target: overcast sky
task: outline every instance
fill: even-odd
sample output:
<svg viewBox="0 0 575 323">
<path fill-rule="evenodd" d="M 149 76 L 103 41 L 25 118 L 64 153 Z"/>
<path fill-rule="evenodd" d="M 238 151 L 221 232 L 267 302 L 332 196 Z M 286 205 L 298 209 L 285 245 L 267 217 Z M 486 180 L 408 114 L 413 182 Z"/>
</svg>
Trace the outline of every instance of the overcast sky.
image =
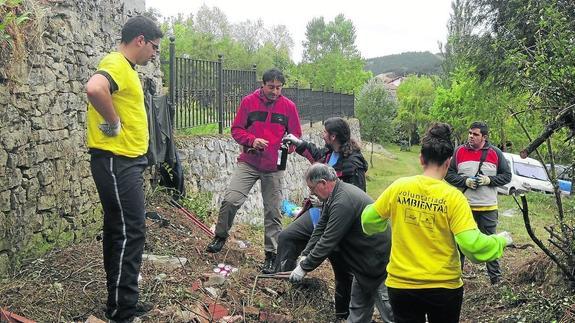
<svg viewBox="0 0 575 323">
<path fill-rule="evenodd" d="M 306 24 L 314 17 L 323 16 L 326 22 L 332 21 L 337 14 L 343 13 L 347 19 L 351 19 L 356 27 L 356 45 L 364 58 L 369 58 L 411 51 L 429 51 L 433 53 L 439 52 L 438 42 L 445 43 L 447 32 L 446 26 L 451 10 L 451 0 L 335 0 L 327 1 L 307 0 L 269 1 L 237 0 L 146 0 L 146 6 L 157 8 L 164 17 L 174 16 L 180 13 L 194 15 L 203 3 L 210 7 L 218 7 L 225 13 L 230 23 L 237 23 L 248 19 L 253 20 L 262 19 L 266 27 L 279 24 L 286 25 L 295 43 L 291 57 L 297 62 L 301 61 L 302 43 L 305 39 Z"/>
</svg>

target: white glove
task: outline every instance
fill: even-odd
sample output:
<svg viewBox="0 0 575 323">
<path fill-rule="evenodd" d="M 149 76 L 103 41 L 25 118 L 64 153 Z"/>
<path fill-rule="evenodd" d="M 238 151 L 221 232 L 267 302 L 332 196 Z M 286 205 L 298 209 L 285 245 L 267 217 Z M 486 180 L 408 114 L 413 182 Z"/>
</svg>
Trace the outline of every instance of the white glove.
<svg viewBox="0 0 575 323">
<path fill-rule="evenodd" d="M 300 283 L 303 279 L 307 273 L 307 272 L 303 270 L 299 264 L 298 264 L 296 268 L 294 269 L 290 275 L 289 279 L 291 283 Z"/>
<path fill-rule="evenodd" d="M 309 199 L 312 205 L 312 206 L 317 207 L 321 207 L 323 206 L 323 202 L 315 195 L 311 194 L 313 195 L 309 195 L 308 199 Z"/>
<path fill-rule="evenodd" d="M 502 232 L 495 234 L 498 236 L 505 238 L 506 242 L 506 247 L 512 245 L 513 245 L 513 241 L 512 237 L 510 233 L 506 231 L 502 231 Z"/>
<path fill-rule="evenodd" d="M 470 177 L 466 179 L 465 184 L 468 188 L 475 189 L 477 188 L 477 181 L 475 177 Z"/>
<path fill-rule="evenodd" d="M 477 184 L 477 185 L 481 186 L 485 186 L 490 184 L 491 181 L 489 177 L 485 175 L 479 175 L 476 180 Z"/>
<path fill-rule="evenodd" d="M 292 134 L 286 134 L 282 139 L 282 143 L 287 143 L 297 146 L 295 147 L 299 147 L 303 142 L 303 141 Z"/>
<path fill-rule="evenodd" d="M 98 126 L 99 128 L 104 134 L 105 135 L 109 137 L 113 137 L 117 136 L 120 132 L 121 128 L 121 123 L 119 119 L 116 124 L 111 124 L 107 122 L 103 123 Z"/>
<path fill-rule="evenodd" d="M 299 266 L 302 261 L 306 259 L 306 256 L 300 256 L 297 260 L 297 265 Z"/>
</svg>

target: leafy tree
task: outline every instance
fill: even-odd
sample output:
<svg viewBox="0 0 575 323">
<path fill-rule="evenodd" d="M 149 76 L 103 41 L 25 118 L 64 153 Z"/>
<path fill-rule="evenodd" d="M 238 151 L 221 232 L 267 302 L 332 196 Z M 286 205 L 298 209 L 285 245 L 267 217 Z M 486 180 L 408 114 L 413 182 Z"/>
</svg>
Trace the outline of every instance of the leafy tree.
<svg viewBox="0 0 575 323">
<path fill-rule="evenodd" d="M 439 85 L 436 90 L 435 100 L 429 111 L 430 119 L 438 121 L 447 122 L 453 126 L 457 143 L 461 143 L 466 140 L 468 127 L 473 121 L 485 121 L 491 129 L 489 139 L 491 143 L 502 146 L 508 141 L 512 141 L 515 145 L 520 146 L 529 142 L 510 113 L 510 109 L 523 109 L 527 107 L 527 101 L 529 97 L 527 94 L 513 93 L 507 90 L 492 91 L 493 85 L 487 81 L 481 82 L 472 67 L 459 67 L 451 76 L 450 86 Z"/>
<path fill-rule="evenodd" d="M 293 42 L 286 27 L 282 25 L 273 26 L 269 32 L 264 26 L 261 20 L 254 22 L 249 20 L 235 25 L 229 25 L 228 20 L 224 13 L 216 7 L 210 8 L 204 5 L 200 8 L 195 16 L 188 16 L 180 15 L 166 19 L 161 27 L 166 33 L 170 30 L 176 38 L 176 56 L 214 61 L 218 59 L 219 53 L 223 55 L 225 68 L 242 69 L 251 69 L 255 63 L 259 76 L 265 70 L 275 66 L 281 69 L 287 69 L 293 66 L 293 62 L 289 56 Z M 169 57 L 169 37 L 163 37 L 162 42 L 162 50 L 160 55 L 163 61 L 167 61 Z M 167 74 L 167 69 L 165 65 L 163 73 Z M 262 35 L 267 35 L 265 42 Z"/>
<path fill-rule="evenodd" d="M 297 75 L 302 83 L 312 84 L 315 89 L 321 88 L 330 89 L 341 92 L 359 91 L 362 87 L 371 77 L 371 73 L 363 69 L 364 64 L 355 45 L 355 28 L 352 22 L 340 14 L 333 21 L 326 23 L 322 17 L 314 18 L 307 24 L 306 39 L 304 43 L 304 60 L 292 73 Z"/>
<path fill-rule="evenodd" d="M 303 58 L 304 62 L 315 62 L 322 58 L 326 55 L 337 52 L 348 58 L 359 57 L 359 52 L 355 44 L 356 36 L 356 31 L 352 21 L 345 18 L 344 14 L 339 14 L 334 20 L 326 24 L 323 17 L 315 17 L 306 25 L 306 41 L 304 41 L 304 47 Z"/>
<path fill-rule="evenodd" d="M 273 45 L 278 51 L 287 51 L 289 57 L 291 50 L 294 46 L 294 41 L 289 31 L 285 25 L 275 25 L 268 29 L 265 33 L 263 38 L 264 44 L 268 43 Z"/>
<path fill-rule="evenodd" d="M 229 35 L 230 25 L 229 25 L 227 17 L 224 12 L 217 7 L 209 8 L 207 5 L 203 4 L 199 9 L 196 15 L 196 19 L 195 28 L 198 32 L 211 35 L 216 39 L 221 39 Z"/>
<path fill-rule="evenodd" d="M 540 151 L 548 153 L 550 160 L 556 148 L 562 160 L 573 163 L 573 149 L 560 142 L 575 133 L 575 77 L 575 2 L 568 0 L 506 0 L 478 0 L 473 2 L 466 0 L 454 1 L 459 7 L 450 20 L 450 34 L 446 48 L 446 71 L 450 72 L 444 84 L 453 97 L 437 102 L 435 107 L 450 106 L 449 102 L 458 97 L 451 83 L 457 80 L 457 73 L 467 66 L 472 68 L 466 82 L 476 82 L 475 90 L 465 86 L 469 93 L 477 96 L 486 94 L 486 102 L 502 103 L 516 120 L 515 125 L 524 129 L 524 135 L 533 137 L 541 133 L 542 121 L 549 126 L 556 124 L 565 128 L 557 127 L 544 135 L 548 137 L 555 132 L 548 144 L 540 147 Z M 558 233 L 553 234 L 550 240 L 564 255 L 557 256 L 532 234 L 534 241 L 561 269 L 570 280 L 575 283 L 573 272 L 575 265 L 573 229 L 571 225 L 573 218 L 564 212 L 561 198 L 556 191 Z M 501 116 L 501 109 L 491 113 Z M 559 114 L 562 119 L 556 119 Z M 541 160 L 544 155 L 538 155 Z"/>
<path fill-rule="evenodd" d="M 382 144 L 391 141 L 393 133 L 393 129 L 391 125 L 396 113 L 396 103 L 389 94 L 383 83 L 375 79 L 371 79 L 360 91 L 356 98 L 355 113 L 360 122 L 360 130 L 363 139 L 372 143 L 372 147 L 370 157 L 370 163 L 373 168 L 373 144 L 376 143 Z"/>
<path fill-rule="evenodd" d="M 430 77 L 424 76 L 409 76 L 403 80 L 397 89 L 398 108 L 397 115 L 394 122 L 408 139 L 409 144 L 415 143 L 415 137 L 418 138 L 419 134 L 423 132 L 426 125 L 430 120 L 428 112 L 433 103 L 435 95 L 435 87 L 434 82 Z"/>
<path fill-rule="evenodd" d="M 364 62 L 359 58 L 347 58 L 339 53 L 330 53 L 313 63 L 303 63 L 299 65 L 300 72 L 304 79 L 311 83 L 315 89 L 319 89 L 323 88 L 340 92 L 358 92 L 363 86 L 372 76 L 370 72 L 363 70 Z"/>
<path fill-rule="evenodd" d="M 247 20 L 239 23 L 232 26 L 232 31 L 233 39 L 239 42 L 245 47 L 248 52 L 253 53 L 262 46 L 263 42 L 264 27 L 263 20 L 259 19 L 255 21 Z"/>
</svg>

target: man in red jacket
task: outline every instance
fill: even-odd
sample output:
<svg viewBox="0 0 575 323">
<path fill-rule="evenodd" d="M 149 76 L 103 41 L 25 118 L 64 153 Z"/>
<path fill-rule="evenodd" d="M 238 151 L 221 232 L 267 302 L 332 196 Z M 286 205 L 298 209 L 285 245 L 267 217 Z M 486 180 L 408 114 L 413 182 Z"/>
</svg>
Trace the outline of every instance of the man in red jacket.
<svg viewBox="0 0 575 323">
<path fill-rule="evenodd" d="M 278 154 L 284 134 L 292 134 L 298 138 L 302 135 L 297 109 L 294 103 L 280 94 L 285 80 L 283 73 L 276 69 L 270 69 L 263 74 L 262 81 L 262 87 L 251 94 L 243 98 L 231 128 L 232 137 L 242 146 L 242 151 L 238 159 L 238 165 L 233 174 L 220 208 L 218 220 L 213 241 L 207 246 L 206 251 L 214 254 L 221 250 L 225 243 L 237 211 L 245 201 L 253 185 L 260 179 L 264 210 L 265 246 L 266 258 L 263 271 L 272 270 L 276 253 L 278 236 L 281 231 L 281 215 L 280 211 L 281 191 L 281 181 L 284 172 L 278 169 Z"/>
</svg>

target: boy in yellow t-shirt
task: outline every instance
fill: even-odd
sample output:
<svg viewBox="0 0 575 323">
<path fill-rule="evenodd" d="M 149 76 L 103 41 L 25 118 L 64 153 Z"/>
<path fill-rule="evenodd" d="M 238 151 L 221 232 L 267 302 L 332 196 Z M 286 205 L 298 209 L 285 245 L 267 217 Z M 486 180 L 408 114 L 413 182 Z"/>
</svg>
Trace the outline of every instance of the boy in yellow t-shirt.
<svg viewBox="0 0 575 323">
<path fill-rule="evenodd" d="M 93 178 L 98 191 L 104 215 L 103 224 L 103 248 L 104 268 L 106 272 L 108 294 L 106 316 L 110 321 L 123 322 L 131 322 L 135 316 L 143 314 L 152 307 L 138 302 L 138 279 L 145 240 L 145 204 L 143 188 L 143 172 L 147 165 L 146 153 L 148 149 L 148 127 L 143 92 L 135 65 L 145 65 L 157 55 L 162 32 L 152 20 L 141 15 L 129 19 L 123 27 L 119 50 L 106 55 L 101 61 L 95 74 L 90 78 L 86 86 L 89 103 L 87 115 L 87 142 L 91 156 L 90 164 Z"/>
</svg>

